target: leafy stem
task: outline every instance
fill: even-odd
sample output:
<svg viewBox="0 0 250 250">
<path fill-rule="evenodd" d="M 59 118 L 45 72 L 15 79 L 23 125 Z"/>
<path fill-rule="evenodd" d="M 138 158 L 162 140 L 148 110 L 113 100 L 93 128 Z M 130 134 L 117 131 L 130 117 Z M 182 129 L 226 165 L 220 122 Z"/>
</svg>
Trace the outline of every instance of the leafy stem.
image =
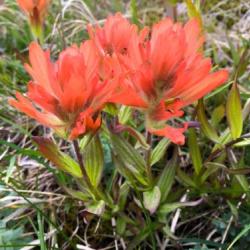
<svg viewBox="0 0 250 250">
<path fill-rule="evenodd" d="M 81 153 L 80 150 L 79 144 L 77 140 L 74 140 L 73 143 L 74 150 L 76 154 L 77 159 L 83 175 L 83 179 L 89 190 L 94 195 L 96 199 L 103 200 L 104 200 L 107 205 L 112 208 L 115 206 L 108 200 L 108 199 L 105 194 L 104 194 L 97 188 L 93 186 L 90 180 L 84 165 L 84 161 Z"/>
</svg>

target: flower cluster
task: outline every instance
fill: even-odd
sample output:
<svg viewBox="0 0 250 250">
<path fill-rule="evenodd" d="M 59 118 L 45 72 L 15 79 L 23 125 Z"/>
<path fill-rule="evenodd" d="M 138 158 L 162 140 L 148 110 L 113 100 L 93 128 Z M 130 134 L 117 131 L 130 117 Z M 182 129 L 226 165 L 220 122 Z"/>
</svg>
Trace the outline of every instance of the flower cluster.
<svg viewBox="0 0 250 250">
<path fill-rule="evenodd" d="M 118 105 L 127 105 L 140 110 L 144 113 L 146 129 L 153 134 L 166 137 L 175 143 L 184 144 L 184 137 L 183 132 L 188 128 L 185 124 L 179 128 L 171 126 L 171 122 L 175 118 L 183 115 L 182 108 L 194 102 L 222 84 L 227 80 L 228 74 L 226 70 L 211 72 L 212 65 L 210 59 L 203 56 L 202 49 L 204 38 L 198 21 L 194 19 L 184 24 L 174 23 L 169 17 L 154 25 L 151 30 L 147 28 L 141 30 L 118 13 L 107 18 L 103 27 L 89 25 L 88 30 L 90 38 L 82 43 L 80 47 L 74 45 L 61 52 L 56 62 L 51 62 L 49 51 L 44 52 L 38 44 L 34 42 L 29 46 L 30 64 L 24 66 L 33 79 L 28 85 L 28 91 L 25 97 L 18 92 L 15 99 L 10 100 L 11 105 L 43 124 L 52 128 L 58 133 L 66 138 L 74 139 L 90 131 L 96 131 L 101 125 L 101 113 L 106 103 L 114 103 Z"/>
</svg>

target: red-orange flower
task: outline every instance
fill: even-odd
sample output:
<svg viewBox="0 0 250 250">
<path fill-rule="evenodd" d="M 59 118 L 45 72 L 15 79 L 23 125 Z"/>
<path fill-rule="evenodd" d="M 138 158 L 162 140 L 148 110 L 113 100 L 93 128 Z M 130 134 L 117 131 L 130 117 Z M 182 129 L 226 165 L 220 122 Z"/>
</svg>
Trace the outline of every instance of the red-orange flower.
<svg viewBox="0 0 250 250">
<path fill-rule="evenodd" d="M 11 98 L 10 104 L 39 122 L 54 129 L 57 133 L 66 138 L 73 139 L 89 131 L 98 129 L 101 123 L 99 112 L 106 102 L 112 93 L 112 84 L 106 80 L 100 80 L 99 71 L 100 59 L 91 41 L 87 41 L 81 45 L 80 49 L 76 46 L 72 46 L 61 53 L 58 60 L 54 63 L 51 62 L 49 51 L 44 52 L 37 43 L 33 42 L 29 48 L 30 65 L 25 65 L 26 69 L 33 79 L 28 85 L 28 91 L 26 96 L 16 92 L 16 100 Z M 105 72 L 107 76 L 108 78 L 108 72 Z"/>
<path fill-rule="evenodd" d="M 130 40 L 135 36 L 137 36 L 137 26 L 132 24 L 125 18 L 119 13 L 117 13 L 113 16 L 109 16 L 106 20 L 103 27 L 97 25 L 94 27 L 88 24 L 88 30 L 90 38 L 94 41 L 97 48 L 102 54 L 107 54 L 111 55 L 115 52 L 116 53 L 122 53 L 122 54 L 126 53 L 129 46 Z"/>
<path fill-rule="evenodd" d="M 212 66 L 210 58 L 204 58 L 201 48 L 204 41 L 199 24 L 197 20 L 192 20 L 183 26 L 179 23 L 175 23 L 169 18 L 168 18 L 154 25 L 150 33 L 145 30 L 139 35 L 130 40 L 126 55 L 117 55 L 128 72 L 128 77 L 122 82 L 123 88 L 120 87 L 117 95 L 113 97 L 113 101 L 119 103 L 133 105 L 144 109 L 146 117 L 146 125 L 149 131 L 157 135 L 167 137 L 176 143 L 183 144 L 185 140 L 183 133 L 186 129 L 186 125 L 182 128 L 175 128 L 166 124 L 166 122 L 183 115 L 182 108 L 192 103 L 205 95 L 226 81 L 228 76 L 228 72 L 223 70 L 212 73 L 211 70 Z"/>
<path fill-rule="evenodd" d="M 50 0 L 17 0 L 17 2 L 22 10 L 23 10 L 30 19 L 31 24 L 36 26 L 40 26 L 43 22 L 44 17 L 46 13 L 47 8 L 49 4 Z"/>
</svg>

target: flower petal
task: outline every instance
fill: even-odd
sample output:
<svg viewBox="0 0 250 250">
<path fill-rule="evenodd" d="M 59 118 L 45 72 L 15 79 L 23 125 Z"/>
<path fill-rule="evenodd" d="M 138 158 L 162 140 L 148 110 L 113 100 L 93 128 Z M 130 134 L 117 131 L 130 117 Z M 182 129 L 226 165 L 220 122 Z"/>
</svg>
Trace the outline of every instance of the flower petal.
<svg viewBox="0 0 250 250">
<path fill-rule="evenodd" d="M 169 126 L 165 126 L 164 128 L 160 129 L 149 128 L 148 130 L 153 134 L 160 136 L 163 136 L 171 140 L 173 143 L 183 145 L 185 142 L 185 137 L 183 134 L 186 129 L 187 129 L 187 125 L 185 123 L 183 128 L 176 128 Z"/>
</svg>

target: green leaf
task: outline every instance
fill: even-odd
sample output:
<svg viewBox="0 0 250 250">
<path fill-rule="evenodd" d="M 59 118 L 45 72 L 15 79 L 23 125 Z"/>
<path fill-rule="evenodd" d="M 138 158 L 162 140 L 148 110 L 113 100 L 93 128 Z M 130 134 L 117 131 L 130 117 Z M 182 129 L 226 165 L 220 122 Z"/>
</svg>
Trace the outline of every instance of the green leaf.
<svg viewBox="0 0 250 250">
<path fill-rule="evenodd" d="M 119 123 L 124 124 L 126 124 L 130 119 L 132 112 L 132 108 L 128 106 L 121 106 L 121 107 L 118 114 Z"/>
<path fill-rule="evenodd" d="M 5 178 L 5 183 L 7 183 L 8 185 L 9 179 L 13 173 L 16 167 L 15 164 L 16 160 L 16 156 L 12 156 L 10 160 L 9 167 L 8 165 L 7 172 Z"/>
<path fill-rule="evenodd" d="M 121 236 L 122 235 L 123 235 L 126 229 L 126 224 L 127 224 L 125 219 L 121 216 L 117 218 L 116 223 L 116 228 L 117 234 Z"/>
<path fill-rule="evenodd" d="M 234 246 L 237 241 L 245 235 L 247 234 L 250 229 L 250 224 L 246 225 L 245 226 L 245 227 L 234 239 L 230 244 L 226 250 L 230 250 L 234 248 L 231 248 Z"/>
<path fill-rule="evenodd" d="M 173 234 L 173 232 L 171 230 L 171 229 L 168 224 L 165 224 L 165 225 L 162 229 L 166 236 L 172 239 L 177 240 L 179 239 Z"/>
<path fill-rule="evenodd" d="M 103 170 L 104 162 L 104 158 L 102 146 L 98 134 L 96 134 L 92 139 L 85 149 L 84 154 L 84 160 L 86 171 L 88 175 L 90 181 L 93 186 L 96 187 L 99 185 L 101 178 Z"/>
<path fill-rule="evenodd" d="M 229 128 L 227 128 L 221 135 L 219 138 L 219 142 L 213 147 L 212 152 L 213 152 L 217 150 L 222 148 L 224 144 L 225 145 L 227 143 L 232 139 L 231 134 Z"/>
<path fill-rule="evenodd" d="M 196 244 L 197 247 L 196 248 L 192 248 L 192 250 L 211 250 L 220 249 L 224 249 L 225 245 L 223 244 L 208 240 L 203 240 L 199 238 L 182 238 L 177 240 L 180 242 L 185 243 L 191 243 L 192 245 Z M 204 247 L 200 246 L 203 245 L 204 245 Z"/>
<path fill-rule="evenodd" d="M 137 144 L 138 144 L 145 149 L 149 149 L 150 147 L 147 143 L 145 138 L 142 134 L 132 127 L 130 126 L 125 126 L 127 125 L 123 126 L 123 125 L 119 127 L 119 132 L 127 131 L 127 132 L 137 140 Z"/>
<path fill-rule="evenodd" d="M 244 191 L 244 192 L 248 193 L 249 191 L 249 186 L 247 178 L 243 174 L 239 174 L 239 169 L 240 170 L 237 164 L 232 164 L 232 168 L 234 169 L 230 169 L 231 173 L 235 172 L 236 173 L 235 177 L 240 185 Z M 238 170 L 238 171 L 234 171 L 234 170 Z M 240 172 L 242 172 L 241 170 Z"/>
<path fill-rule="evenodd" d="M 219 138 L 219 143 L 215 145 L 213 149 L 212 148 L 212 152 L 213 152 L 219 148 L 221 148 L 222 145 L 224 145 L 229 142 L 232 138 L 229 128 L 227 128 L 222 134 Z M 244 107 L 242 111 L 242 116 L 244 122 L 248 117 L 250 113 L 250 97 L 245 103 Z"/>
<path fill-rule="evenodd" d="M 123 138 L 118 135 L 110 133 L 112 134 L 110 135 L 112 143 L 114 150 L 118 155 L 125 165 L 129 167 L 130 165 L 132 168 L 136 168 L 139 173 L 143 174 L 145 173 L 146 165 L 146 164 L 143 158 L 134 148 L 131 144 L 130 144 Z"/>
<path fill-rule="evenodd" d="M 216 131 L 209 122 L 207 118 L 205 113 L 205 109 L 204 104 L 202 99 L 201 98 L 198 102 L 197 111 L 197 116 L 199 121 L 201 125 L 201 128 L 203 132 L 207 137 L 213 141 L 217 142 L 218 140 L 219 139 Z"/>
<path fill-rule="evenodd" d="M 204 97 L 205 101 L 206 100 L 222 92 L 228 88 L 233 82 L 234 81 L 231 81 L 227 83 L 222 85 L 223 86 L 221 86 L 217 88 L 213 91 Z"/>
<path fill-rule="evenodd" d="M 221 164 L 214 162 L 207 162 L 206 164 L 207 168 L 202 175 L 200 179 L 200 182 L 203 183 L 205 182 L 208 177 L 223 167 L 222 165 L 221 167 Z"/>
<path fill-rule="evenodd" d="M 191 207 L 199 205 L 202 201 L 202 199 L 200 199 L 196 201 L 186 202 L 182 202 L 170 203 L 166 203 L 161 206 L 158 211 L 159 214 L 167 214 L 174 211 L 175 210 L 182 207 Z"/>
<path fill-rule="evenodd" d="M 175 175 L 177 166 L 177 150 L 175 150 L 174 154 L 171 160 L 169 161 L 168 162 L 165 167 L 161 174 L 157 183 L 157 185 L 160 189 L 161 193 L 161 200 L 163 203 L 166 199 L 171 189 L 175 179 Z"/>
<path fill-rule="evenodd" d="M 239 53 L 235 47 L 236 46 L 232 43 L 231 38 L 227 37 L 229 38 L 227 40 L 230 48 L 233 61 L 234 66 L 237 67 L 237 64 L 238 66 L 240 60 L 240 56 Z"/>
<path fill-rule="evenodd" d="M 98 201 L 94 201 L 86 205 L 86 211 L 88 212 L 99 216 L 103 214 L 105 209 L 105 202 L 102 200 Z"/>
<path fill-rule="evenodd" d="M 131 165 L 125 164 L 119 156 L 119 155 L 112 154 L 115 165 L 120 174 L 125 177 L 129 184 L 133 186 L 133 188 L 139 188 L 138 182 L 144 186 L 145 187 L 149 186 L 149 182 L 147 178 L 145 173 L 140 173 L 137 168 Z"/>
<path fill-rule="evenodd" d="M 132 22 L 137 25 L 139 25 L 138 16 L 137 5 L 137 1 L 135 0 L 131 0 L 130 5 L 131 10 Z"/>
<path fill-rule="evenodd" d="M 185 205 L 181 204 L 183 203 L 177 202 L 179 203 L 170 203 L 164 204 L 159 208 L 158 212 L 159 214 L 163 214 L 165 215 L 172 212 L 177 209 Z"/>
<path fill-rule="evenodd" d="M 243 175 L 250 174 L 250 168 L 239 168 L 235 169 L 227 169 L 227 171 L 229 174 L 236 175 Z M 246 188 L 245 192 L 247 190 Z"/>
<path fill-rule="evenodd" d="M 131 250 L 138 249 L 137 246 L 143 241 L 151 234 L 157 230 L 159 226 L 159 224 L 155 223 L 153 223 L 149 226 L 145 226 L 140 229 L 139 234 L 138 234 L 134 237 L 132 239 L 127 246 L 126 250 Z M 152 248 L 155 249 L 157 248 Z"/>
<path fill-rule="evenodd" d="M 80 166 L 69 156 L 64 153 L 61 152 L 58 148 L 50 139 L 36 136 L 38 137 L 33 137 L 34 142 L 37 144 L 39 152 L 46 158 L 56 165 L 55 166 L 59 169 L 68 173 L 75 177 L 80 178 L 82 178 L 82 172 Z"/>
<path fill-rule="evenodd" d="M 200 27 L 204 26 L 202 24 L 202 20 L 200 11 L 197 4 L 196 6 L 192 1 L 193 0 L 185 0 L 186 6 L 187 6 L 188 16 L 191 18 L 196 18 L 198 21 L 200 25 Z"/>
<path fill-rule="evenodd" d="M 125 205 L 126 205 L 127 199 L 129 192 L 130 188 L 127 182 L 124 182 L 121 186 L 119 192 L 119 198 L 118 203 L 120 208 L 123 209 L 124 209 Z"/>
<path fill-rule="evenodd" d="M 199 174 L 202 168 L 202 160 L 199 146 L 197 140 L 196 133 L 194 128 L 190 128 L 189 130 L 188 143 L 189 150 L 191 158 L 196 175 L 200 175 Z"/>
<path fill-rule="evenodd" d="M 116 116 L 118 113 L 118 109 L 116 105 L 112 103 L 107 103 L 105 106 L 104 111 L 114 116 Z"/>
<path fill-rule="evenodd" d="M 159 205 L 161 197 L 161 192 L 158 186 L 155 186 L 154 188 L 150 190 L 143 193 L 143 202 L 144 206 L 150 213 L 151 214 L 155 213 Z"/>
<path fill-rule="evenodd" d="M 117 155 L 113 153 L 112 156 L 113 161 L 115 165 L 115 166 L 120 174 L 124 177 L 125 177 L 129 184 L 133 186 L 133 187 L 137 187 L 136 186 L 135 184 L 136 180 L 142 181 L 142 184 L 145 185 L 147 184 L 144 181 L 144 179 L 136 169 L 132 169 L 132 170 L 127 168 L 125 164 L 119 159 L 118 155 Z"/>
<path fill-rule="evenodd" d="M 240 137 L 242 132 L 243 126 L 243 119 L 241 107 L 241 103 L 239 91 L 236 83 L 234 83 L 229 93 L 226 106 L 226 110 L 227 118 L 229 125 L 231 134 L 233 139 L 236 139 Z"/>
<path fill-rule="evenodd" d="M 201 182 L 203 182 L 212 174 L 221 169 L 222 170 L 231 175 L 235 175 L 239 176 L 237 178 L 241 177 L 242 178 L 245 176 L 242 176 L 250 173 L 250 168 L 239 168 L 235 166 L 233 167 L 235 168 L 229 168 L 222 164 L 215 162 L 207 162 L 206 165 L 208 167 L 201 177 Z M 247 186 L 248 188 L 247 181 L 248 180 L 243 180 L 243 182 L 240 178 L 239 182 L 242 182 L 241 185 L 244 190 L 247 191 Z"/>
<path fill-rule="evenodd" d="M 236 220 L 238 220 L 239 216 L 238 210 L 237 206 L 236 206 L 228 200 L 227 199 L 227 204 L 228 204 L 231 211 L 231 212 Z"/>
<path fill-rule="evenodd" d="M 178 2 L 178 0 L 168 0 L 168 2 L 172 5 L 176 5 Z"/>
<path fill-rule="evenodd" d="M 83 138 L 79 140 L 79 146 L 81 151 L 83 151 L 85 148 L 90 142 L 95 134 L 93 133 L 89 133 L 85 135 L 84 136 Z"/>
<path fill-rule="evenodd" d="M 244 139 L 240 142 L 234 144 L 235 147 L 242 147 L 249 146 L 250 144 L 250 139 L 248 138 L 246 139 Z"/>
<path fill-rule="evenodd" d="M 158 162 L 164 155 L 166 150 L 170 144 L 172 142 L 168 139 L 166 138 L 162 138 L 160 142 L 158 142 L 157 146 L 154 148 L 151 154 L 150 163 L 151 166 Z"/>
<path fill-rule="evenodd" d="M 198 188 L 197 187 L 194 181 L 184 172 L 178 167 L 177 170 L 177 175 L 179 178 L 181 183 L 188 187 L 189 186 L 194 188 Z"/>
<path fill-rule="evenodd" d="M 220 122 L 223 118 L 225 114 L 225 109 L 224 105 L 221 105 L 217 107 L 213 110 L 211 117 L 211 122 L 214 127 L 216 127 Z"/>
<path fill-rule="evenodd" d="M 90 197 L 91 196 L 86 193 L 88 192 L 84 193 L 82 191 L 78 191 L 65 187 L 63 187 L 66 192 L 73 197 L 79 200 L 86 201 L 84 202 L 89 201 Z"/>
<path fill-rule="evenodd" d="M 40 243 L 40 249 L 43 250 L 47 250 L 46 244 L 45 241 L 44 226 L 44 221 L 42 220 L 42 216 L 40 212 L 37 212 L 38 228 L 38 235 Z"/>
<path fill-rule="evenodd" d="M 249 46 L 247 46 L 243 52 L 240 58 L 238 65 L 236 69 L 236 78 L 238 78 L 242 76 L 247 70 L 248 64 L 249 66 L 250 55 L 249 50 Z"/>
</svg>

